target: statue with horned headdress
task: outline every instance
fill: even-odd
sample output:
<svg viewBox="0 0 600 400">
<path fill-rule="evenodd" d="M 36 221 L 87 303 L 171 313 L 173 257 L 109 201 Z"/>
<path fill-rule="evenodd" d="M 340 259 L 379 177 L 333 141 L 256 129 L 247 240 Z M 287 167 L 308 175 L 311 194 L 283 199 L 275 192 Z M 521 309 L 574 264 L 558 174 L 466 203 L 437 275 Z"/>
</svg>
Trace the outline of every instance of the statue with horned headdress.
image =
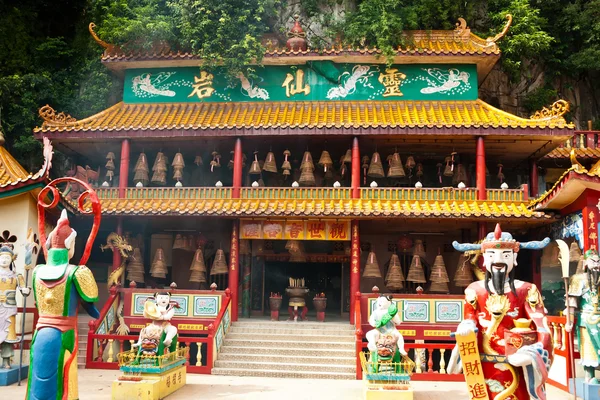
<svg viewBox="0 0 600 400">
<path fill-rule="evenodd" d="M 540 241 L 518 243 L 508 232 L 502 232 L 498 223 L 494 232 L 489 233 L 481 244 L 461 244 L 453 242 L 454 248 L 459 251 L 482 249 L 485 269 L 485 278 L 470 284 L 465 290 L 464 317 L 455 334 L 460 345 L 454 348 L 448 370 L 452 374 L 464 369 L 466 378 L 468 373 L 483 375 L 482 383 L 468 387 L 472 398 L 492 399 L 545 399 L 545 384 L 552 357 L 552 342 L 546 319 L 546 314 L 541 295 L 536 285 L 515 279 L 515 268 L 517 264 L 517 256 L 520 249 L 543 249 L 551 240 L 547 238 Z M 473 335 L 475 331 L 477 340 L 467 350 L 467 342 L 462 342 L 462 338 Z M 463 352 L 468 350 L 472 355 L 476 350 L 481 355 L 474 360 Z M 458 354 L 465 359 L 471 358 L 470 362 L 461 363 Z"/>
<path fill-rule="evenodd" d="M 584 255 L 584 271 L 571 276 L 569 280 L 566 312 L 571 316 L 567 321 L 573 321 L 574 314 L 578 310 L 577 327 L 578 340 L 581 362 L 585 371 L 585 381 L 594 384 L 599 384 L 595 376 L 595 369 L 599 366 L 600 350 L 600 336 L 598 332 L 600 324 L 599 296 L 600 276 L 600 258 L 598 252 L 594 249 L 588 249 Z M 569 322 L 566 327 L 567 333 L 572 330 L 573 322 Z"/>
<path fill-rule="evenodd" d="M 79 303 L 94 318 L 99 318 L 99 313 L 94 304 L 98 297 L 98 288 L 91 270 L 84 265 L 89 257 L 93 243 L 99 228 L 100 218 L 100 203 L 94 190 L 86 183 L 70 178 L 60 178 L 53 181 L 41 191 L 38 197 L 38 219 L 41 241 L 47 264 L 36 266 L 33 275 L 33 291 L 39 316 L 31 344 L 30 357 L 30 368 L 26 399 L 35 400 L 66 399 L 78 399 L 77 378 L 77 366 L 78 340 L 77 317 Z M 55 228 L 45 240 L 45 209 L 56 207 L 61 195 L 56 184 L 74 181 L 87 189 L 80 196 L 77 202 L 80 212 L 93 214 L 94 222 L 79 265 L 69 264 L 74 254 L 77 232 L 71 228 L 66 210 L 63 210 Z M 86 201 L 91 203 L 91 213 L 84 208 Z M 46 203 L 47 198 L 51 198 L 51 203 Z"/>
</svg>

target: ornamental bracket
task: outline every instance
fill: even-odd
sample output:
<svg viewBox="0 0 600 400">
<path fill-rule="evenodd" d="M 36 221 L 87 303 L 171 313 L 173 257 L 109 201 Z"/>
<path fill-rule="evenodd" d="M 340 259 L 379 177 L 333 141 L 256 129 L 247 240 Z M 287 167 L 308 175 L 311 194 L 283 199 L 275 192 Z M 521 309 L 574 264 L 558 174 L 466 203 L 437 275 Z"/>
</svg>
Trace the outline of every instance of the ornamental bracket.
<svg viewBox="0 0 600 400">
<path fill-rule="evenodd" d="M 488 37 L 485 41 L 489 44 L 494 44 L 501 39 L 506 35 L 512 23 L 513 18 L 511 14 L 508 14 L 504 17 L 507 21 L 502 31 L 493 37 Z"/>
</svg>

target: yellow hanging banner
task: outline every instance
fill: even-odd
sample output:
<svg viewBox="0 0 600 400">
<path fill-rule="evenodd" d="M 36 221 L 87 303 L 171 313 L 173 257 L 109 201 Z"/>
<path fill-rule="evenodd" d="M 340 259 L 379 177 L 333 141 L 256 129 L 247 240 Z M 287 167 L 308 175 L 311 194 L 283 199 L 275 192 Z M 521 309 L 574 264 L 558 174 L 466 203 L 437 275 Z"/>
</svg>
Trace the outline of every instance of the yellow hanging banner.
<svg viewBox="0 0 600 400">
<path fill-rule="evenodd" d="M 463 367 L 463 371 L 469 394 L 471 400 L 489 400 L 487 389 L 481 363 L 481 360 L 477 344 L 477 337 L 475 332 L 471 332 L 468 336 L 455 335 L 456 340 Z"/>
<path fill-rule="evenodd" d="M 242 220 L 240 224 L 240 239 L 288 240 L 317 240 L 350 241 L 350 224 L 350 220 L 259 220 Z"/>
</svg>

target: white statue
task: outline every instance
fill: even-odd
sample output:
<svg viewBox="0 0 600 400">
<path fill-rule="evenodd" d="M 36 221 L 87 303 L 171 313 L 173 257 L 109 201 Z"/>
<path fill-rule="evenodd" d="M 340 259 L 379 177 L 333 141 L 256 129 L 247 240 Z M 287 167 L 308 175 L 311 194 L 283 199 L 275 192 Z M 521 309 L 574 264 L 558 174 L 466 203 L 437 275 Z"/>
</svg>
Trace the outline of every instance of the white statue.
<svg viewBox="0 0 600 400">
<path fill-rule="evenodd" d="M 154 296 L 154 301 L 148 299 L 144 306 L 144 317 L 152 320 L 151 324 L 141 330 L 138 341 L 133 347 L 140 347 L 145 354 L 150 354 L 161 355 L 165 353 L 160 350 L 160 342 L 156 340 L 157 332 L 160 332 L 159 337 L 164 337 L 162 344 L 164 348 L 170 348 L 170 352 L 174 350 L 173 341 L 177 335 L 177 328 L 169 323 L 174 315 L 177 305 L 172 303 L 170 293 L 166 292 L 157 292 Z"/>
<path fill-rule="evenodd" d="M 366 333 L 366 337 L 368 341 L 368 348 L 371 354 L 370 362 L 401 362 L 401 356 L 406 356 L 407 354 L 404 348 L 404 342 L 402 334 L 396 328 L 401 322 L 398 312 L 397 305 L 392 300 L 392 296 L 387 296 L 381 295 L 376 301 L 376 306 L 369 319 L 369 324 L 375 328 Z"/>
</svg>

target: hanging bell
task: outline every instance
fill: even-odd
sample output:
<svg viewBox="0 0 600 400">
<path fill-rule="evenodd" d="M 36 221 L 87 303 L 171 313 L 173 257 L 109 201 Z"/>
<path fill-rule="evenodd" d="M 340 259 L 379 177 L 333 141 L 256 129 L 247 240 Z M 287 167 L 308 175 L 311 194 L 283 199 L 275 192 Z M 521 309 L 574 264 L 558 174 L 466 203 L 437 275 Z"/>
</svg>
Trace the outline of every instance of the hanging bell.
<svg viewBox="0 0 600 400">
<path fill-rule="evenodd" d="M 416 167 L 417 167 L 416 176 L 419 180 L 423 175 L 423 167 L 422 163 L 418 163 Z"/>
<path fill-rule="evenodd" d="M 207 271 L 206 266 L 204 260 L 203 253 L 202 249 L 198 248 L 194 253 L 194 257 L 192 263 L 190 267 L 190 271 L 208 272 Z"/>
<path fill-rule="evenodd" d="M 405 172 L 403 167 L 401 158 L 398 152 L 396 152 L 387 159 L 389 159 L 389 163 L 388 178 L 400 178 L 405 177 Z"/>
<path fill-rule="evenodd" d="M 416 164 L 413 156 L 408 156 L 405 166 L 407 169 L 412 170 L 415 166 Z"/>
<path fill-rule="evenodd" d="M 364 184 L 368 183 L 367 182 L 367 171 L 369 167 L 369 157 L 365 155 L 365 156 L 362 157 L 362 165 L 364 180 Z"/>
<path fill-rule="evenodd" d="M 314 171 L 314 166 L 311 153 L 309 151 L 305 151 L 304 155 L 303 156 L 302 161 L 300 166 L 300 170 L 302 170 L 309 167 Z"/>
<path fill-rule="evenodd" d="M 213 275 L 218 275 L 227 274 L 228 272 L 228 267 L 226 263 L 224 251 L 222 249 L 218 249 L 216 253 L 210 273 L 211 277 Z"/>
<path fill-rule="evenodd" d="M 423 241 L 419 239 L 415 239 L 414 244 L 413 252 L 413 256 L 418 256 L 422 258 L 426 257 Z"/>
<path fill-rule="evenodd" d="M 134 178 L 133 180 L 135 184 L 141 183 L 143 186 L 147 186 L 149 182 L 149 170 L 148 163 L 146 155 L 142 152 L 139 156 L 134 169 Z"/>
<path fill-rule="evenodd" d="M 407 278 L 407 282 L 408 281 L 416 283 L 426 283 L 426 281 L 423 267 L 421 263 L 421 258 L 415 254 L 412 259 Z"/>
<path fill-rule="evenodd" d="M 468 257 L 464 254 L 460 254 L 455 275 L 454 276 L 454 282 L 455 286 L 460 287 L 466 287 L 470 285 L 473 281 L 473 276 Z"/>
<path fill-rule="evenodd" d="M 451 154 L 451 171 L 454 172 L 454 169 L 455 157 L 458 153 L 454 151 Z"/>
<path fill-rule="evenodd" d="M 468 179 L 465 166 L 462 164 L 457 164 L 457 168 L 455 169 L 453 179 L 452 181 L 454 185 L 456 185 L 462 183 L 466 184 L 468 183 Z"/>
<path fill-rule="evenodd" d="M 168 272 L 165 259 L 164 252 L 162 248 L 158 248 L 155 253 L 154 259 L 151 268 L 150 273 L 152 277 L 165 279 Z"/>
<path fill-rule="evenodd" d="M 286 149 L 283 153 L 285 158 L 281 168 L 284 170 L 284 175 L 289 175 L 289 171 L 292 168 L 290 163 L 288 159 L 289 156 L 291 156 L 291 152 L 290 151 Z M 285 174 L 285 170 L 288 170 L 288 174 Z"/>
<path fill-rule="evenodd" d="M 264 171 L 272 173 L 276 173 L 278 172 L 275 159 L 274 153 L 270 150 L 267 154 L 264 164 L 263 169 Z"/>
<path fill-rule="evenodd" d="M 318 163 L 324 169 L 324 173 L 331 169 L 332 165 L 333 167 L 333 162 L 330 155 L 328 151 L 324 150 L 321 155 L 319 160 Z"/>
<path fill-rule="evenodd" d="M 404 288 L 404 281 L 405 279 L 398 256 L 396 254 L 392 254 L 389 264 L 389 268 L 385 279 L 385 283 L 388 289 L 394 291 L 398 291 Z"/>
<path fill-rule="evenodd" d="M 367 174 L 369 177 L 376 178 L 381 178 L 385 177 L 382 163 L 380 156 L 378 152 L 374 152 L 369 166 Z"/>
<path fill-rule="evenodd" d="M 579 257 L 576 269 L 575 274 L 581 274 L 585 272 L 584 262 L 584 258 L 583 255 Z"/>
<path fill-rule="evenodd" d="M 351 163 L 352 161 L 352 150 L 350 149 L 348 149 L 343 157 L 342 162 L 345 163 Z"/>
<path fill-rule="evenodd" d="M 363 278 L 380 278 L 382 277 L 378 263 L 376 255 L 372 250 L 368 255 L 365 267 L 363 274 Z"/>
<path fill-rule="evenodd" d="M 180 234 L 176 234 L 173 244 L 172 248 L 173 250 L 178 249 L 183 249 L 186 247 L 183 236 Z"/>
<path fill-rule="evenodd" d="M 261 169 L 257 157 L 258 152 L 254 152 L 254 160 L 251 165 L 250 169 L 248 173 L 251 175 L 257 175 L 261 173 Z"/>
<path fill-rule="evenodd" d="M 434 261 L 434 263 L 430 275 L 430 279 L 431 283 L 430 290 L 432 292 L 441 292 L 448 293 L 448 282 L 450 281 L 448 277 L 447 272 L 443 258 L 439 253 Z"/>
<path fill-rule="evenodd" d="M 558 245 L 555 241 L 551 241 L 549 245 L 544 248 L 542 252 L 541 263 L 541 267 L 544 268 L 559 267 L 560 265 L 559 255 L 560 251 Z M 575 258 L 570 257 L 570 260 L 574 261 L 579 259 L 579 257 Z M 570 253 L 575 250 L 571 247 L 570 249 Z"/>
<path fill-rule="evenodd" d="M 201 156 L 197 155 L 196 157 L 195 155 L 194 164 L 198 166 L 199 166 L 203 165 L 203 161 Z"/>
<path fill-rule="evenodd" d="M 141 252 L 139 247 L 135 247 L 133 253 L 128 261 L 127 268 L 128 273 L 127 278 L 129 281 L 133 281 L 137 283 L 144 283 L 144 266 L 142 257 Z"/>
<path fill-rule="evenodd" d="M 443 176 L 450 177 L 454 176 L 452 164 L 451 157 L 447 157 L 445 159 L 446 165 Z"/>
<path fill-rule="evenodd" d="M 497 177 L 502 184 L 503 180 L 504 182 L 505 176 L 503 172 L 503 164 L 499 164 L 497 165 L 498 169 L 498 172 Z"/>
<path fill-rule="evenodd" d="M 301 170 L 301 174 L 299 179 L 298 181 L 300 185 L 305 186 L 315 186 L 315 177 L 313 172 L 313 168 L 311 168 L 307 163 L 307 166 Z"/>
<path fill-rule="evenodd" d="M 171 165 L 175 168 L 183 168 L 185 167 L 185 163 L 182 155 L 179 151 L 175 156 Z"/>
</svg>

